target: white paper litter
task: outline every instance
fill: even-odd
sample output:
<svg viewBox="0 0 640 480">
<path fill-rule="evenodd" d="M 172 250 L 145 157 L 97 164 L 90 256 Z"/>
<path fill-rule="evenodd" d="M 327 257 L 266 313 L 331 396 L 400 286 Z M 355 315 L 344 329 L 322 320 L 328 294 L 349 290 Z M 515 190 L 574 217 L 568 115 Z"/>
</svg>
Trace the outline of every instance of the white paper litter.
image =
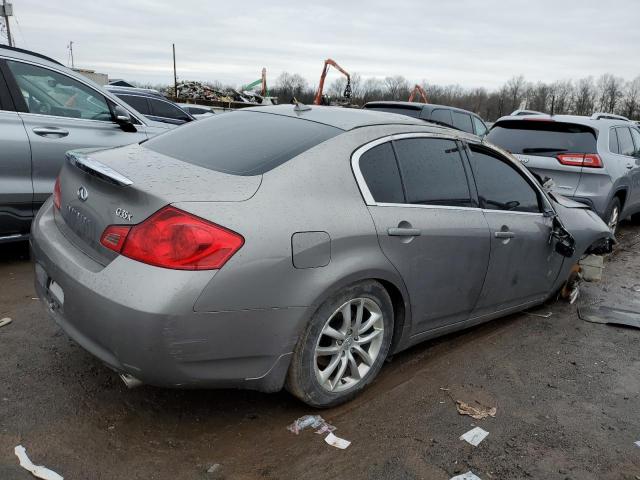
<svg viewBox="0 0 640 480">
<path fill-rule="evenodd" d="M 476 427 L 471 430 L 467 432 L 460 437 L 460 440 L 465 440 L 470 444 L 474 446 L 478 446 L 478 444 L 482 442 L 490 433 L 479 427 Z"/>
<path fill-rule="evenodd" d="M 330 445 L 340 449 L 346 449 L 351 443 L 350 441 L 340 438 L 336 436 L 332 433 L 329 433 L 325 438 L 325 442 Z"/>
<path fill-rule="evenodd" d="M 481 480 L 480 478 L 470 471 L 469 471 L 465 473 L 451 478 L 450 480 Z"/>
<path fill-rule="evenodd" d="M 637 442 L 634 442 L 636 446 L 640 447 L 640 441 L 635 441 Z"/>
<path fill-rule="evenodd" d="M 18 458 L 21 466 L 32 473 L 36 477 L 45 480 L 64 480 L 62 476 L 50 470 L 43 466 L 37 466 L 32 463 L 28 457 L 25 448 L 21 445 L 15 446 L 14 453 Z"/>
<path fill-rule="evenodd" d="M 6 317 L 1 319 L 0 320 L 0 327 L 7 325 L 12 322 L 12 319 L 10 317 Z"/>
</svg>

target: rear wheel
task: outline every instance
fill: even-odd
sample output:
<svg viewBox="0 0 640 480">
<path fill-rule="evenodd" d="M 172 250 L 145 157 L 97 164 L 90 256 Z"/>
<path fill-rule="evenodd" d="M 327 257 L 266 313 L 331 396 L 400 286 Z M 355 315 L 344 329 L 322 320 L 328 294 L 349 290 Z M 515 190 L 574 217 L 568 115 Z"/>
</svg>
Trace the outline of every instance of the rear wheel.
<svg viewBox="0 0 640 480">
<path fill-rule="evenodd" d="M 619 197 L 614 197 L 611 201 L 607 209 L 605 216 L 605 220 L 611 231 L 615 236 L 620 219 L 621 207 L 621 203 Z"/>
<path fill-rule="evenodd" d="M 313 316 L 295 349 L 286 384 L 288 390 L 307 404 L 317 407 L 327 407 L 336 405 L 352 398 L 374 379 L 381 368 L 389 350 L 393 331 L 393 309 L 391 299 L 382 285 L 374 281 L 366 281 L 346 288 L 327 299 Z"/>
</svg>

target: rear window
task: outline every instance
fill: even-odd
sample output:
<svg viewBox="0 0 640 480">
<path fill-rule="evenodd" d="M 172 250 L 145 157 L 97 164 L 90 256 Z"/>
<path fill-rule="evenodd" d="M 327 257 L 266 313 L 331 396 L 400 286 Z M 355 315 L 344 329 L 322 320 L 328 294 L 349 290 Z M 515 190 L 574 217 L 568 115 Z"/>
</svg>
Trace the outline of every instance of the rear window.
<svg viewBox="0 0 640 480">
<path fill-rule="evenodd" d="M 597 153 L 596 138 L 595 132 L 590 127 L 582 125 L 550 121 L 505 121 L 497 124 L 492 128 L 487 137 L 489 141 L 515 154 L 529 154 L 539 156 L 554 156 L 560 153 Z"/>
<path fill-rule="evenodd" d="M 330 126 L 310 121 L 273 114 L 243 111 L 239 111 L 224 115 L 215 115 L 183 126 L 151 139 L 143 143 L 144 147 L 159 153 L 170 156 L 185 162 L 224 173 L 243 176 L 260 175 L 284 163 L 305 151 L 343 132 L 343 130 Z"/>
<path fill-rule="evenodd" d="M 371 106 L 365 106 L 366 109 L 391 113 L 399 114 L 415 118 L 419 118 L 421 109 L 406 108 L 389 106 L 381 106 L 373 105 Z"/>
</svg>

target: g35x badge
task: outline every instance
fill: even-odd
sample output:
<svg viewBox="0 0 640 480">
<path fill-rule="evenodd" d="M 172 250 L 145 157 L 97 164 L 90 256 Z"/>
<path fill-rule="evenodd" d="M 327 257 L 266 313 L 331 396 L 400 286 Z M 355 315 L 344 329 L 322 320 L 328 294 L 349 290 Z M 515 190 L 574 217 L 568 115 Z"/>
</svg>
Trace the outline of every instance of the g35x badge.
<svg viewBox="0 0 640 480">
<path fill-rule="evenodd" d="M 128 221 L 132 221 L 132 214 L 126 210 L 125 210 L 121 208 L 117 208 L 115 211 L 115 214 L 120 217 Z"/>
</svg>

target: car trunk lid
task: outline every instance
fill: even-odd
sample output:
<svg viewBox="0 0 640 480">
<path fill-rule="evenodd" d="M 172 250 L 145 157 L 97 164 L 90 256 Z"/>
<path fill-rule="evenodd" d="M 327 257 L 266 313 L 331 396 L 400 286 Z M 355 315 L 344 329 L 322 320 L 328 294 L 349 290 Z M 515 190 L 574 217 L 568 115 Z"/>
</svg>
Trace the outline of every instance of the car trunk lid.
<svg viewBox="0 0 640 480">
<path fill-rule="evenodd" d="M 60 174 L 61 208 L 56 213 L 56 222 L 61 230 L 78 248 L 103 265 L 107 265 L 117 254 L 101 245 L 100 237 L 108 225 L 124 225 L 131 226 L 141 222 L 166 205 L 178 202 L 196 201 L 207 202 L 239 202 L 251 198 L 259 188 L 262 176 L 240 176 L 223 173 L 194 165 L 145 149 L 136 145 L 101 151 L 85 150 L 70 152 Z"/>
</svg>

